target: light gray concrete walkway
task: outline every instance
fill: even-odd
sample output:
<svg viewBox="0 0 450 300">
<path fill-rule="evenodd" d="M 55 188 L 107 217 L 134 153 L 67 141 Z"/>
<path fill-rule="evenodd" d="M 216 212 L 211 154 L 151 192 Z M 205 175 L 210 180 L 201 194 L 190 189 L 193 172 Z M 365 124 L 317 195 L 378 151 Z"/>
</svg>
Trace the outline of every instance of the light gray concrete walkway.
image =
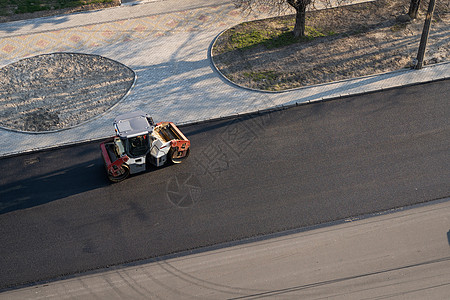
<svg viewBox="0 0 450 300">
<path fill-rule="evenodd" d="M 309 102 L 441 79 L 450 77 L 450 63 L 434 65 L 418 71 L 408 70 L 299 89 L 281 93 L 265 93 L 240 88 L 224 80 L 213 67 L 208 52 L 212 42 L 219 33 L 233 25 L 248 19 L 265 17 L 264 13 L 245 17 L 229 2 L 198 0 L 190 1 L 166 0 L 93 12 L 0 24 L 0 67 L 28 56 L 59 51 L 79 52 L 101 55 L 118 61 L 132 68 L 137 73 L 137 82 L 129 95 L 105 114 L 77 127 L 53 133 L 29 134 L 0 129 L 0 156 L 8 155 L 102 138 L 113 135 L 112 121 L 118 114 L 139 109 L 150 113 L 156 121 L 171 121 L 182 124 L 267 109 L 278 106 Z"/>
<path fill-rule="evenodd" d="M 307 299 L 447 299 L 450 292 L 450 200 L 444 202 L 360 220 L 347 220 L 342 224 L 206 252 L 138 265 L 119 268 L 100 273 L 95 273 L 12 291 L 0 294 L 1 299 L 183 299 Z"/>
</svg>

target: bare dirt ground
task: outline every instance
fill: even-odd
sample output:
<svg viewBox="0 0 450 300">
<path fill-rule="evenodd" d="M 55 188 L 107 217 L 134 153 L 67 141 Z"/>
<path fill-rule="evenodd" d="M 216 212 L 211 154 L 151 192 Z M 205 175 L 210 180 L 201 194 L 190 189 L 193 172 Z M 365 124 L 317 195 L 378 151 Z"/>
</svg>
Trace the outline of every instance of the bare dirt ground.
<svg viewBox="0 0 450 300">
<path fill-rule="evenodd" d="M 54 53 L 27 58 L 6 66 L 0 69 L 0 126 L 9 129 L 32 132 L 53 131 L 74 126 L 84 122 L 106 111 L 124 97 L 132 86 L 135 79 L 135 73 L 127 67 L 117 62 L 100 56 L 92 55 L 65 53 Z"/>
<path fill-rule="evenodd" d="M 378 0 L 372 2 L 325 10 L 308 12 L 306 25 L 327 32 L 333 32 L 333 34 L 277 48 L 270 49 L 263 44 L 250 48 L 230 50 L 230 37 L 238 31 L 265 29 L 287 31 L 294 22 L 292 16 L 274 18 L 241 24 L 223 33 L 217 40 L 213 48 L 213 62 L 225 77 L 242 86 L 256 89 L 277 91 L 386 72 L 412 67 L 416 58 L 428 3 L 423 1 L 419 18 L 415 20 L 404 22 L 398 17 L 407 13 L 410 0 Z M 424 65 L 442 62 L 450 60 L 450 1 L 437 1 L 430 35 L 427 46 Z"/>
</svg>

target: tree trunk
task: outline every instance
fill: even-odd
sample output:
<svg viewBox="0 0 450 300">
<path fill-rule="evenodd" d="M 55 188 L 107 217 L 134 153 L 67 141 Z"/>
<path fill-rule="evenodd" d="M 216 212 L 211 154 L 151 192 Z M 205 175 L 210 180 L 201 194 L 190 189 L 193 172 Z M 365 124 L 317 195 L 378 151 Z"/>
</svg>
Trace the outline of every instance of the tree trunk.
<svg viewBox="0 0 450 300">
<path fill-rule="evenodd" d="M 293 32 L 295 38 L 303 37 L 305 36 L 305 32 L 306 6 L 308 6 L 302 3 L 295 7 L 296 11 L 296 20 Z"/>
<path fill-rule="evenodd" d="M 411 0 L 408 14 L 409 15 L 411 19 L 416 19 L 417 17 L 420 4 L 420 0 Z"/>
</svg>

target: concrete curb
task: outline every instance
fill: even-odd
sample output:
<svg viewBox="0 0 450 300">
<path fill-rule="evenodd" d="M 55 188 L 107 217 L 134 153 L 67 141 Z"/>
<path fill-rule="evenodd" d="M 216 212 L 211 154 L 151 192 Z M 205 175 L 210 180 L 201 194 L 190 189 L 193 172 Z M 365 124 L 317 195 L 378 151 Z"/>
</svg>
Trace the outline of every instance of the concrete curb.
<svg viewBox="0 0 450 300">
<path fill-rule="evenodd" d="M 199 124 L 217 121 L 230 119 L 250 115 L 267 113 L 281 110 L 288 109 L 293 107 L 311 104 L 316 103 L 332 101 L 343 99 L 356 96 L 366 95 L 379 92 L 392 90 L 405 87 L 419 85 L 434 82 L 442 81 L 446 80 L 450 78 L 450 75 L 449 77 L 433 79 L 432 80 L 414 83 L 407 84 L 399 86 L 395 86 L 383 89 L 373 90 L 368 90 L 363 92 L 343 95 L 326 97 L 320 98 L 322 99 L 299 101 L 297 102 L 278 105 L 264 109 L 248 112 L 242 113 L 238 113 L 227 116 L 223 116 L 215 118 L 206 119 L 202 119 L 178 123 L 179 126 L 186 126 Z"/>
</svg>

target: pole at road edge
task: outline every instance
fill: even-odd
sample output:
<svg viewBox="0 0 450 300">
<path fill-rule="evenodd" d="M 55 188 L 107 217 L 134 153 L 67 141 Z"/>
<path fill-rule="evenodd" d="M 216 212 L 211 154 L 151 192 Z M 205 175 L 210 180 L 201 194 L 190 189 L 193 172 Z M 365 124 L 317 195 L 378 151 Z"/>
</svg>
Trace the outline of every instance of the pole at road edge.
<svg viewBox="0 0 450 300">
<path fill-rule="evenodd" d="M 417 59 L 417 65 L 416 63 L 415 69 L 421 69 L 423 65 L 424 55 L 425 54 L 426 46 L 429 34 L 431 22 L 434 10 L 435 4 L 435 0 L 430 0 L 426 17 L 422 34 L 418 52 Z"/>
</svg>

